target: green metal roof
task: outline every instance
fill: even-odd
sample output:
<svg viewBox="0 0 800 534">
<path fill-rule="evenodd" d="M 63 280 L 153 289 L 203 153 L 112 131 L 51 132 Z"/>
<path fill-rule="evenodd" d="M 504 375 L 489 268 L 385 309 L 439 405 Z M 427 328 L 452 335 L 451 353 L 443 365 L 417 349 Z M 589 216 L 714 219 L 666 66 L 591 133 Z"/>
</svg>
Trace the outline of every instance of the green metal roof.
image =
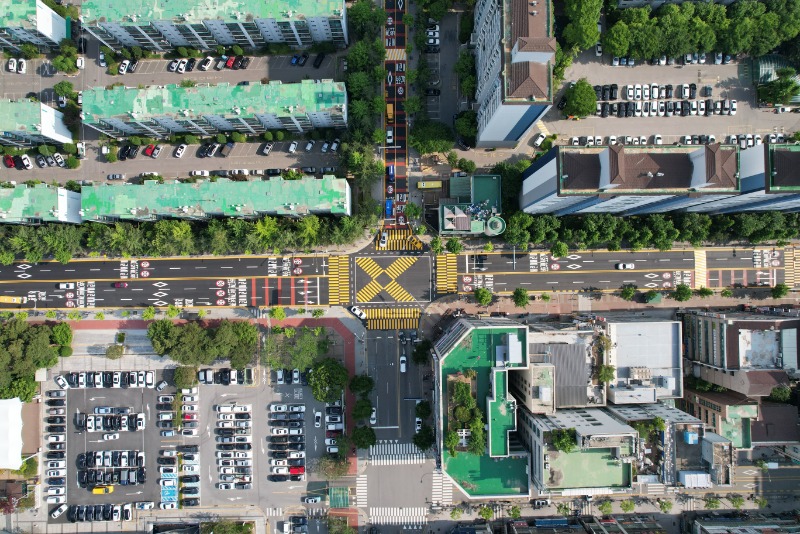
<svg viewBox="0 0 800 534">
<path fill-rule="evenodd" d="M 458 234 L 456 235 L 473 234 L 499 235 L 504 232 L 506 225 L 505 221 L 500 217 L 501 211 L 501 177 L 497 175 L 478 175 L 469 177 L 453 177 L 450 181 L 450 197 L 456 198 L 458 202 L 450 203 L 440 203 L 439 212 L 439 232 L 444 235 Z"/>
<path fill-rule="evenodd" d="M 25 99 L 12 101 L 7 99 L 0 99 L 0 128 L 2 131 L 15 132 L 21 131 L 39 134 L 41 126 L 41 103 Z"/>
<path fill-rule="evenodd" d="M 204 116 L 215 115 L 226 117 L 246 118 L 258 115 L 296 116 L 303 117 L 309 113 L 331 111 L 339 114 L 347 102 L 344 82 L 303 80 L 299 83 L 283 84 L 276 80 L 267 84 L 231 85 L 227 83 L 207 86 L 183 87 L 174 84 L 163 86 L 150 86 L 141 88 L 116 86 L 110 89 L 96 87 L 83 91 L 83 109 L 84 123 L 93 124 L 104 118 L 119 118 L 125 120 L 145 120 L 152 117 L 169 117 L 179 120 L 197 119 Z"/>
<path fill-rule="evenodd" d="M 341 0 L 282 0 L 276 1 L 260 0 L 128 0 L 123 2 L 104 0 L 85 0 L 81 7 L 81 18 L 84 23 L 91 24 L 106 22 L 130 25 L 153 21 L 173 21 L 177 23 L 196 24 L 208 20 L 221 20 L 227 23 L 250 22 L 261 19 L 273 19 L 284 21 L 321 17 L 340 16 L 345 3 Z"/>
<path fill-rule="evenodd" d="M 108 219 L 133 220 L 151 220 L 168 217 L 194 219 L 203 219 L 216 216 L 239 217 L 256 217 L 261 215 L 299 216 L 315 214 L 349 215 L 351 202 L 349 185 L 345 179 L 327 175 L 320 179 L 309 177 L 290 181 L 278 179 L 237 182 L 222 178 L 215 181 L 199 181 L 195 183 L 145 181 L 143 185 L 103 185 L 81 187 L 81 214 L 84 220 L 102 221 Z"/>
<path fill-rule="evenodd" d="M 36 27 L 35 21 L 37 10 L 36 6 L 37 4 L 36 0 L 0 0 L 0 13 L 2 13 L 2 22 L 0 26 L 5 27 L 16 27 L 31 28 Z"/>
<path fill-rule="evenodd" d="M 77 193 L 73 193 L 66 190 L 40 183 L 32 187 L 22 184 L 12 188 L 6 187 L 0 187 L 0 222 L 8 224 L 28 224 L 44 222 L 66 222 L 81 223 L 77 213 L 79 205 Z"/>
</svg>

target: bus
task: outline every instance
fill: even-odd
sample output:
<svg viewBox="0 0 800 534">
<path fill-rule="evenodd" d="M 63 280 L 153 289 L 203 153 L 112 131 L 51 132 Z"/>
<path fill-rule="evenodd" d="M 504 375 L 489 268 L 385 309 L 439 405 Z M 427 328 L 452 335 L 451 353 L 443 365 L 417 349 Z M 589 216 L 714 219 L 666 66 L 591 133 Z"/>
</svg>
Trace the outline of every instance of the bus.
<svg viewBox="0 0 800 534">
<path fill-rule="evenodd" d="M 421 181 L 417 183 L 418 189 L 442 189 L 442 181 Z"/>
<path fill-rule="evenodd" d="M 385 214 L 386 218 L 393 218 L 394 216 L 393 204 L 393 200 L 391 199 L 386 199 L 385 204 Z"/>
<path fill-rule="evenodd" d="M 27 302 L 27 297 L 15 296 L 0 296 L 0 303 L 17 304 L 23 304 Z"/>
<path fill-rule="evenodd" d="M 394 108 L 393 104 L 389 103 L 386 107 L 386 112 L 387 122 L 391 123 L 392 121 L 393 123 L 394 115 Z"/>
</svg>

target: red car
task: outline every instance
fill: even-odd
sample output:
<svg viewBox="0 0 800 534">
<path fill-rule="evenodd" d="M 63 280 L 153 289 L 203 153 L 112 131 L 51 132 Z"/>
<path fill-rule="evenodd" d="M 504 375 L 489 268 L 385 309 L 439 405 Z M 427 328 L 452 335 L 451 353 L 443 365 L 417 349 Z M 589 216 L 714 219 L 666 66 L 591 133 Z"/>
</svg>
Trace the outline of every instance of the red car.
<svg viewBox="0 0 800 534">
<path fill-rule="evenodd" d="M 13 157 L 9 155 L 5 155 L 3 159 L 4 164 L 9 168 L 15 168 L 15 163 Z"/>
<path fill-rule="evenodd" d="M 151 144 L 147 146 L 144 152 L 144 155 L 149 156 L 147 157 L 152 156 L 152 154 L 155 148 L 155 145 Z"/>
<path fill-rule="evenodd" d="M 115 288 L 126 288 L 128 287 L 128 283 L 124 282 L 118 282 L 114 283 L 114 285 Z"/>
<path fill-rule="evenodd" d="M 229 57 L 225 65 L 226 68 L 232 68 L 233 65 L 236 59 L 236 57 L 234 56 L 230 56 L 232 57 Z"/>
<path fill-rule="evenodd" d="M 295 467 L 294 466 L 289 468 L 290 474 L 304 474 L 305 472 L 305 467 L 301 466 L 297 467 Z"/>
</svg>

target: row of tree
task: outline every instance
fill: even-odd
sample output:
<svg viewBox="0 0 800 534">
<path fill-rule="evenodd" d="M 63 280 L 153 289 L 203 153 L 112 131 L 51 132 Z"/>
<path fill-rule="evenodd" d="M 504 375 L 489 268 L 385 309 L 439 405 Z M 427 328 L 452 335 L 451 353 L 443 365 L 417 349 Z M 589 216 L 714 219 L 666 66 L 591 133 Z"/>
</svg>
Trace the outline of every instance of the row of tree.
<svg viewBox="0 0 800 534">
<path fill-rule="evenodd" d="M 59 356 L 66 357 L 72 354 L 71 346 L 73 335 L 71 327 L 66 323 L 31 324 L 27 320 L 27 313 L 10 316 L 5 315 L 0 330 L 0 367 L 4 370 L 0 375 L 0 398 L 6 399 L 18 397 L 24 402 L 29 402 L 38 390 L 34 375 L 38 368 L 51 368 L 57 364 Z"/>
<path fill-rule="evenodd" d="M 782 43 L 796 37 L 800 31 L 800 4 L 794 0 L 739 0 L 727 6 L 712 2 L 685 2 L 681 4 L 665 4 L 653 13 L 650 7 L 620 9 L 611 13 L 609 18 L 616 21 L 603 35 L 603 42 L 606 52 L 614 56 L 630 56 L 644 60 L 662 56 L 679 57 L 688 53 L 718 51 L 734 55 L 742 53 L 754 56 L 764 55 Z M 569 39 L 569 25 L 565 31 L 565 38 Z M 580 43 L 581 48 L 588 48 L 585 41 Z M 567 3 L 586 3 L 579 0 L 573 0 Z"/>
<path fill-rule="evenodd" d="M 149 323 L 147 334 L 156 353 L 163 356 L 168 356 L 175 361 L 188 366 L 207 365 L 218 359 L 228 359 L 233 368 L 242 369 L 252 361 L 258 347 L 259 335 L 257 326 L 245 321 L 232 321 L 224 320 L 215 326 L 192 321 L 178 325 L 168 318 Z"/>
<path fill-rule="evenodd" d="M 110 225 L 89 222 L 79 225 L 46 224 L 37 227 L 18 225 L 0 225 L 0 264 L 7 265 L 19 256 L 29 262 L 37 263 L 50 256 L 65 264 L 77 256 L 183 256 L 195 254 L 221 255 L 239 253 L 249 254 L 274 253 L 289 250 L 309 250 L 321 245 L 345 245 L 363 237 L 365 228 L 377 225 L 379 213 L 370 207 L 351 217 L 308 216 L 298 219 L 267 217 L 254 221 L 239 219 L 216 219 L 209 221 L 160 220 L 154 223 L 134 223 L 120 222 Z"/>
</svg>

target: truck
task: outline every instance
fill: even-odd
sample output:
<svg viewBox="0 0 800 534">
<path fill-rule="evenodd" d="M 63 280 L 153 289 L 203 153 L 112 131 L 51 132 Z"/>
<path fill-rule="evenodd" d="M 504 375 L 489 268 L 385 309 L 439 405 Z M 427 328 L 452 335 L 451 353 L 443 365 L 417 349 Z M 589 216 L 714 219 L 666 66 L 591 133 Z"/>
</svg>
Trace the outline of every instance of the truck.
<svg viewBox="0 0 800 534">
<path fill-rule="evenodd" d="M 418 189 L 442 189 L 442 181 L 421 181 L 417 183 Z"/>
<path fill-rule="evenodd" d="M 227 157 L 233 149 L 235 147 L 235 143 L 231 142 L 229 142 L 225 144 L 220 153 L 221 157 Z"/>
<path fill-rule="evenodd" d="M 386 115 L 387 121 L 388 123 L 392 123 L 394 119 L 394 108 L 393 104 L 389 103 L 386 107 Z"/>
<path fill-rule="evenodd" d="M 23 304 L 27 302 L 27 297 L 17 296 L 0 296 L 0 303 L 17 304 Z"/>
</svg>

